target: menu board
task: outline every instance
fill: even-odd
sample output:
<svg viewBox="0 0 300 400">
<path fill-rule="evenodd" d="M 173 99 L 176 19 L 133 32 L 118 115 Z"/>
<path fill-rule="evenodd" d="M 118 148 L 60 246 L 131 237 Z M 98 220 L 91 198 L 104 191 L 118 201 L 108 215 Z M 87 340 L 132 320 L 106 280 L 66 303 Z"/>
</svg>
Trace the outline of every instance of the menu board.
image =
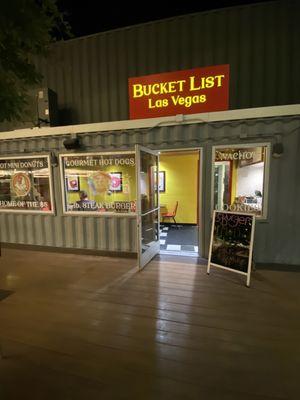
<svg viewBox="0 0 300 400">
<path fill-rule="evenodd" d="M 219 267 L 225 269 L 247 276 L 247 286 L 250 286 L 250 279 L 255 221 L 255 216 L 251 214 L 222 211 L 214 211 L 208 264 L 207 273 L 209 274 L 211 266 Z"/>
</svg>

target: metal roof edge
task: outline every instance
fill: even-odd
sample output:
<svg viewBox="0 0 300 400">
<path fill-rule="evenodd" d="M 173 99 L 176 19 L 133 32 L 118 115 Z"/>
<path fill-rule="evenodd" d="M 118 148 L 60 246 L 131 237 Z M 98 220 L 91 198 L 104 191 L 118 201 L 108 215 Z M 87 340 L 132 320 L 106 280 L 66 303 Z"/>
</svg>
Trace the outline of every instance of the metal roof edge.
<svg viewBox="0 0 300 400">
<path fill-rule="evenodd" d="M 95 123 L 62 126 L 56 127 L 29 128 L 16 130 L 12 131 L 0 132 L 0 140 L 17 139 L 62 135 L 80 133 L 86 133 L 114 131 L 137 129 L 149 129 L 162 126 L 169 126 L 187 124 L 205 123 L 262 118 L 266 118 L 296 115 L 300 115 L 300 104 L 292 104 L 290 105 L 274 106 L 254 108 L 241 109 L 184 115 L 179 115 L 164 117 L 143 119 L 115 121 Z"/>
<path fill-rule="evenodd" d="M 280 2 L 286 3 L 286 0 L 283 2 L 283 0 L 271 0 L 259 1 L 254 3 L 248 2 L 249 3 L 239 4 L 225 5 L 219 8 L 215 8 L 204 10 L 202 10 L 175 15 L 168 17 L 163 17 L 159 19 L 156 19 L 143 22 L 130 24 L 125 26 L 119 27 L 114 28 L 103 31 L 97 32 L 90 34 L 79 36 L 54 42 L 54 45 L 64 45 L 74 41 L 84 40 L 94 38 L 103 35 L 111 34 L 139 28 L 149 25 L 151 25 L 170 22 L 184 18 L 188 18 L 193 17 L 199 15 L 205 15 L 209 14 L 227 12 L 231 10 L 258 7 L 269 6 L 273 6 L 279 4 Z"/>
</svg>

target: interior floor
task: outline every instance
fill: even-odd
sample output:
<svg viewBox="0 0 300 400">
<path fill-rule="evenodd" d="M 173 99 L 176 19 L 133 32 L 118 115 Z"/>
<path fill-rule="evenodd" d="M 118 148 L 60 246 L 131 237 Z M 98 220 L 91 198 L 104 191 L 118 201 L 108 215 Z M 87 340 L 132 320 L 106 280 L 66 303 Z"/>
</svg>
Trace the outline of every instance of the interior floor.
<svg viewBox="0 0 300 400">
<path fill-rule="evenodd" d="M 160 224 L 160 251 L 181 252 L 187 252 L 198 253 L 198 227 L 195 225 L 182 225 L 178 224 L 177 226 L 174 224 Z"/>
</svg>

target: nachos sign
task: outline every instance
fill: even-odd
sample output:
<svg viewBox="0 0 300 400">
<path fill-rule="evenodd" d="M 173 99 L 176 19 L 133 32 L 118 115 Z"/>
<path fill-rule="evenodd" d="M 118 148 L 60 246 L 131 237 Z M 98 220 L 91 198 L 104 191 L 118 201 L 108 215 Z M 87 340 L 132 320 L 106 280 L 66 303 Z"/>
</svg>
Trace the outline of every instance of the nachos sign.
<svg viewBox="0 0 300 400">
<path fill-rule="evenodd" d="M 189 114 L 227 110 L 229 106 L 229 64 L 221 65 L 164 73 L 132 78 L 129 78 L 129 97 L 130 119 L 150 118 L 175 115 L 180 114 Z"/>
</svg>

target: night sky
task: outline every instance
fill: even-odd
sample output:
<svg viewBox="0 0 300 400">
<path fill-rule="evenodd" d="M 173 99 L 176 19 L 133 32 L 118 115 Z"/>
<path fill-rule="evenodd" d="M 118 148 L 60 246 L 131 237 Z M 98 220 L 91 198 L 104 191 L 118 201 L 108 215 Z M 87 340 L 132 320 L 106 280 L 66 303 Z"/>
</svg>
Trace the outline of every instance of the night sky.
<svg viewBox="0 0 300 400">
<path fill-rule="evenodd" d="M 84 0 L 80 2 L 72 0 L 59 0 L 57 2 L 59 9 L 67 14 L 66 19 L 70 23 L 74 37 L 83 36 L 127 26 L 161 19 L 183 14 L 234 6 L 242 4 L 257 3 L 264 1 L 239 0 L 231 1 L 208 1 L 206 4 L 202 2 L 189 2 L 183 1 L 178 4 L 169 2 L 154 3 L 150 1 L 145 1 L 141 2 L 141 6 L 136 6 L 129 2 L 124 2 L 120 3 L 111 1 L 105 3 L 95 0 Z"/>
</svg>

